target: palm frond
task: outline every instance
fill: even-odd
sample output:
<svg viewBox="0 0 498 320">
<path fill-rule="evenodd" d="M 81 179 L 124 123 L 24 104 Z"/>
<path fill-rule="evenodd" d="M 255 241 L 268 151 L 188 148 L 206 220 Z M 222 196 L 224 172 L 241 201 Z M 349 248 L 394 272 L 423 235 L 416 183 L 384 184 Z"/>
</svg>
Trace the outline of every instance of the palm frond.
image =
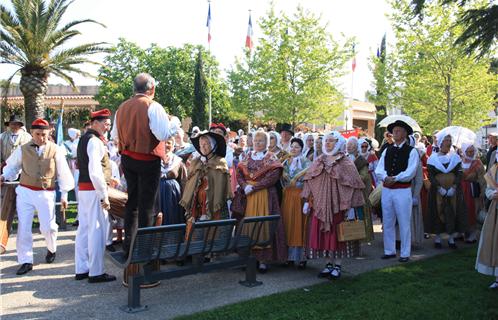
<svg viewBox="0 0 498 320">
<path fill-rule="evenodd" d="M 496 39 L 498 36 L 498 5 L 494 5 L 487 8 L 466 10 L 459 22 L 460 23 L 465 26 L 465 29 L 458 39 L 456 40 L 456 44 L 466 44 L 466 52 L 469 54 L 476 52 L 478 57 L 482 57 L 495 43 Z"/>
</svg>

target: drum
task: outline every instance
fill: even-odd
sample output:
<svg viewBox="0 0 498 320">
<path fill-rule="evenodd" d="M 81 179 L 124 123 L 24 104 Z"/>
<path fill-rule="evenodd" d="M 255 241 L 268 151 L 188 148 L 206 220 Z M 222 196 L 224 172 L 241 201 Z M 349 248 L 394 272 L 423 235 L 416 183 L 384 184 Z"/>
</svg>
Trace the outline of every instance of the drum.
<svg viewBox="0 0 498 320">
<path fill-rule="evenodd" d="M 124 285 L 122 286 L 128 287 L 128 276 L 132 276 L 137 274 L 140 273 L 141 265 L 137 264 L 131 264 L 126 268 L 124 269 L 123 280 L 122 284 Z M 152 288 L 157 286 L 160 284 L 160 281 L 159 281 L 154 282 L 141 284 L 140 288 Z M 160 262 L 161 261 L 158 260 L 151 262 L 153 271 L 156 271 L 160 270 Z"/>
<path fill-rule="evenodd" d="M 9 184 L 3 184 L 1 187 L 1 192 L 2 196 L 1 203 L 0 229 L 0 254 L 5 253 L 9 235 L 11 228 L 12 222 L 14 218 L 16 211 L 16 190 L 17 185 Z"/>
<path fill-rule="evenodd" d="M 111 208 L 110 207 L 109 213 L 117 217 L 124 219 L 125 217 L 125 207 L 128 197 L 127 193 L 113 188 L 108 187 L 108 195 Z"/>
<path fill-rule="evenodd" d="M 122 282 L 123 286 L 128 287 L 128 276 L 132 276 L 137 274 L 140 273 L 141 266 L 138 264 L 131 264 L 126 268 L 124 269 L 123 280 Z M 144 288 L 152 288 L 158 286 L 160 283 L 160 281 L 156 281 L 158 282 L 146 283 L 143 284 L 139 287 Z M 160 269 L 160 260 L 156 260 L 151 262 L 153 272 L 154 271 L 159 271 Z M 162 213 L 158 213 L 155 220 L 155 226 L 160 226 L 162 223 L 163 214 Z"/>
</svg>

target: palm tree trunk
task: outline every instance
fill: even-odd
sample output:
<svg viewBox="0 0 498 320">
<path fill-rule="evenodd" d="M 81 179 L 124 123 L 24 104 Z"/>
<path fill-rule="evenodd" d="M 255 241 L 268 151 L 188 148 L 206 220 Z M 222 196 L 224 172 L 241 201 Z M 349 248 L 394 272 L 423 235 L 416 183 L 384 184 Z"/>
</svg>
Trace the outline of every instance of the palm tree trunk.
<svg viewBox="0 0 498 320">
<path fill-rule="evenodd" d="M 20 83 L 20 89 L 24 97 L 26 127 L 30 128 L 32 122 L 36 119 L 45 117 L 45 95 L 48 87 L 48 83 L 45 71 L 33 71 L 31 72 L 22 72 Z"/>
</svg>

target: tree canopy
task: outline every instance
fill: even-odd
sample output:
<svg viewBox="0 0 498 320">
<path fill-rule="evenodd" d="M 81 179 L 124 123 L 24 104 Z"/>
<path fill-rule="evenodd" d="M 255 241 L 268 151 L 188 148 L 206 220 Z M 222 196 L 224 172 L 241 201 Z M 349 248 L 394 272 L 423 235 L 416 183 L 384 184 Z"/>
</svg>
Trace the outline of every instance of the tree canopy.
<svg viewBox="0 0 498 320">
<path fill-rule="evenodd" d="M 300 7 L 292 17 L 283 13 L 275 13 L 273 7 L 259 22 L 263 35 L 259 40 L 254 53 L 247 52 L 244 58 L 236 61 L 235 65 L 229 72 L 228 80 L 234 105 L 237 110 L 249 116 L 260 114 L 266 120 L 298 124 L 304 122 L 334 124 L 344 108 L 344 98 L 338 87 L 337 80 L 345 74 L 345 64 L 351 56 L 352 39 L 343 39 L 336 41 L 326 29 L 326 25 L 316 16 Z"/>
</svg>

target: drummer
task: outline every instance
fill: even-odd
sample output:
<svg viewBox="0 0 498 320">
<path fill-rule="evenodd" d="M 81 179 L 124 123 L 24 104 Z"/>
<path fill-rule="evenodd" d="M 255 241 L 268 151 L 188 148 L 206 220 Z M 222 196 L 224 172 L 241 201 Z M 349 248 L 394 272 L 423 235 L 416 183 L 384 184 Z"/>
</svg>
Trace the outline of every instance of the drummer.
<svg viewBox="0 0 498 320">
<path fill-rule="evenodd" d="M 78 202 L 79 224 L 76 236 L 75 247 L 75 280 L 82 280 L 88 278 L 88 282 L 93 283 L 114 281 L 117 277 L 104 273 L 104 256 L 109 225 L 108 211 L 110 207 L 108 195 L 108 184 L 111 180 L 111 167 L 108 154 L 104 142 L 104 135 L 109 129 L 111 125 L 111 112 L 107 109 L 91 112 L 91 126 L 80 139 L 77 151 L 77 160 L 80 171 L 79 180 L 79 197 Z"/>
</svg>

